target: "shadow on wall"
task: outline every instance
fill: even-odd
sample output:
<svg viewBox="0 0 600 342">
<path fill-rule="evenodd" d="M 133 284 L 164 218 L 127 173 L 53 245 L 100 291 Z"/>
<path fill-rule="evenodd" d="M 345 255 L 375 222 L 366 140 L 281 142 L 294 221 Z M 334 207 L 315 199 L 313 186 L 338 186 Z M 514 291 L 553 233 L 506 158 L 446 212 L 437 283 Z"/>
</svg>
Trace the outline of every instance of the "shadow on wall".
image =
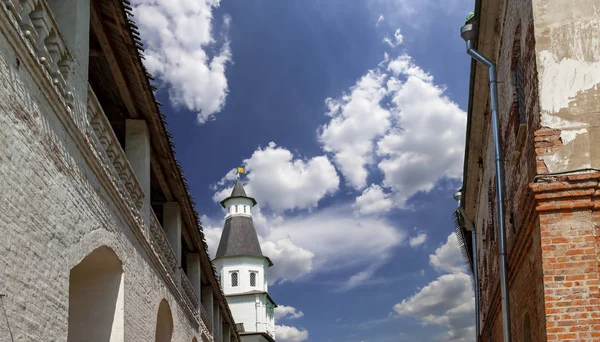
<svg viewBox="0 0 600 342">
<path fill-rule="evenodd" d="M 109 247 L 98 247 L 71 270 L 69 282 L 69 293 L 68 342 L 120 342 L 124 341 L 124 281 L 122 265 L 116 254 Z"/>
<path fill-rule="evenodd" d="M 172 338 L 173 328 L 173 323 L 171 311 L 169 305 L 165 299 L 160 302 L 157 318 L 156 333 L 155 342 L 170 342 Z"/>
</svg>

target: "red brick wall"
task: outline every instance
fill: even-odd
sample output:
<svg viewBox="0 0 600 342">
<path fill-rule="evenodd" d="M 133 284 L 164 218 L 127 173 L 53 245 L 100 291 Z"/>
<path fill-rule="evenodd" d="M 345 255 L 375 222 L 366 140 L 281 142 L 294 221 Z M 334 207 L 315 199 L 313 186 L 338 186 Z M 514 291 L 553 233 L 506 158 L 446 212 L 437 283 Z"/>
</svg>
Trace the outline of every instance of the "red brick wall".
<svg viewBox="0 0 600 342">
<path fill-rule="evenodd" d="M 600 172 L 592 174 L 556 177 L 548 177 L 543 181 L 531 185 L 535 193 L 540 220 L 540 225 L 545 302 L 546 326 L 549 341 L 600 341 L 600 301 L 598 263 L 599 244 L 598 231 L 600 201 L 595 197 L 600 193 L 597 189 Z"/>
<path fill-rule="evenodd" d="M 531 1 L 508 0 L 499 20 L 500 38 L 497 57 L 491 56 L 497 63 L 500 126 L 505 175 L 504 183 L 505 209 L 504 219 L 509 257 L 508 267 L 511 305 L 512 330 L 517 342 L 523 339 L 522 327 L 525 313 L 530 315 L 533 341 L 542 341 L 545 335 L 541 257 L 539 230 L 529 184 L 536 174 L 534 135 L 539 126 L 535 48 Z M 480 286 L 480 319 L 482 341 L 503 341 L 499 265 L 498 222 L 495 197 L 495 185 L 494 152 L 491 136 L 491 127 L 484 130 L 487 143 L 483 157 L 483 177 L 481 193 L 478 198 L 478 212 L 476 222 L 482 238 L 479 242 Z M 527 127 L 523 146 L 516 153 L 519 120 L 515 120 L 515 88 L 513 84 L 513 69 L 515 56 L 520 56 L 523 67 L 523 80 Z M 491 205 L 494 215 L 489 216 L 487 207 Z M 489 114 L 486 121 L 491 125 Z"/>
<path fill-rule="evenodd" d="M 524 341 L 524 318 L 527 313 L 530 319 L 531 341 L 546 341 L 544 298 L 544 289 L 542 263 L 541 242 L 539 224 L 535 210 L 532 196 L 528 196 L 527 204 L 524 208 L 530 215 L 526 216 L 525 226 L 517 233 L 518 242 L 515 246 L 515 253 L 509 255 L 509 287 L 511 310 L 511 330 L 513 337 L 513 341 Z M 503 341 L 503 335 L 500 289 L 498 284 L 495 288 L 490 310 L 486 313 L 488 318 L 480 341 Z"/>
</svg>

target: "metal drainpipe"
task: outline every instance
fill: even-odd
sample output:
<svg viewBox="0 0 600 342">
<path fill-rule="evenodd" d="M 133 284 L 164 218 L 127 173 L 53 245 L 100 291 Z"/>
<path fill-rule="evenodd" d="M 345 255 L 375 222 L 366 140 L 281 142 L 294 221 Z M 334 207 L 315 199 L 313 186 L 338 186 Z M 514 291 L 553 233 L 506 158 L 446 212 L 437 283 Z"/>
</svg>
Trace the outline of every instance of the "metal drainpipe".
<svg viewBox="0 0 600 342">
<path fill-rule="evenodd" d="M 475 37 L 475 24 L 471 23 L 467 23 L 461 29 L 461 35 L 466 42 L 467 52 L 472 58 L 481 63 L 489 69 L 489 80 L 491 101 L 492 121 L 492 128 L 495 156 L 496 180 L 496 199 L 498 211 L 498 231 L 500 255 L 500 272 L 503 331 L 504 342 L 511 342 L 512 337 L 511 332 L 510 307 L 508 292 L 507 267 L 506 236 L 504 226 L 503 189 L 502 183 L 504 178 L 502 164 L 500 142 L 498 113 L 496 65 L 473 48 L 473 40 Z"/>
</svg>

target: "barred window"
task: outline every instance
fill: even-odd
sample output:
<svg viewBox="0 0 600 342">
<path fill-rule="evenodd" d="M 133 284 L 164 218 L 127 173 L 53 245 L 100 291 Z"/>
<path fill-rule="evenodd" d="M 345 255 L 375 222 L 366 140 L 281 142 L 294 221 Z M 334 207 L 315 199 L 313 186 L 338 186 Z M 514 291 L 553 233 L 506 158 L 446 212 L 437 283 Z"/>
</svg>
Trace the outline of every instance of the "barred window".
<svg viewBox="0 0 600 342">
<path fill-rule="evenodd" d="M 238 272 L 232 272 L 231 275 L 231 286 L 233 287 L 237 287 L 238 285 Z"/>
<path fill-rule="evenodd" d="M 256 282 L 257 276 L 256 272 L 251 272 L 250 275 L 250 285 L 251 287 L 255 287 L 256 286 Z"/>
<path fill-rule="evenodd" d="M 526 124 L 525 97 L 524 85 L 523 74 L 523 70 L 521 58 L 519 57 L 515 62 L 513 73 L 513 76 L 515 88 L 515 95 L 516 97 L 515 102 L 518 116 L 519 120 L 519 124 Z"/>
<path fill-rule="evenodd" d="M 526 124 L 525 90 L 525 85 L 523 71 L 523 62 L 521 48 L 521 29 L 519 25 L 516 30 L 512 50 L 512 64 L 511 68 L 512 70 L 513 96 L 513 112 L 516 116 L 515 120 L 518 120 L 518 124 Z"/>
</svg>

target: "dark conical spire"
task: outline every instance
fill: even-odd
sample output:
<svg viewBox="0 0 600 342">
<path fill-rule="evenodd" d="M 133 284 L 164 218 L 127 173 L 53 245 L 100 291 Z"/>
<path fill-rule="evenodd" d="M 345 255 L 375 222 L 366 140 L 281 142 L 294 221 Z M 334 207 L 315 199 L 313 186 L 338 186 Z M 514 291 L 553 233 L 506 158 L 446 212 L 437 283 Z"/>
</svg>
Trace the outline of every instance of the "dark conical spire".
<svg viewBox="0 0 600 342">
<path fill-rule="evenodd" d="M 225 202 L 230 199 L 235 198 L 245 198 L 250 199 L 253 203 L 253 205 L 256 205 L 257 203 L 255 199 L 251 197 L 247 196 L 247 195 L 241 182 L 239 178 L 237 178 L 233 189 L 231 195 L 220 202 L 223 207 L 226 207 Z"/>
<path fill-rule="evenodd" d="M 226 220 L 216 255 L 215 260 L 223 257 L 244 256 L 251 256 L 262 257 L 266 259 L 270 267 L 272 264 L 271 260 L 267 257 L 263 255 L 260 245 L 258 237 L 253 224 L 252 218 L 240 216 L 228 217 Z"/>
<path fill-rule="evenodd" d="M 230 199 L 245 199 L 250 201 L 254 207 L 257 203 L 255 199 L 247 195 L 239 178 L 238 178 L 229 197 L 221 201 L 221 205 L 228 209 L 229 214 L 226 218 L 224 227 L 219 244 L 215 259 L 226 257 L 245 256 L 253 256 L 265 258 L 270 266 L 272 265 L 271 259 L 263 255 L 250 211 L 246 212 L 245 210 L 238 213 L 237 208 L 234 214 L 227 206 L 239 206 L 250 205 L 246 200 L 244 205 L 238 201 L 227 203 Z"/>
<path fill-rule="evenodd" d="M 241 182 L 239 178 L 237 178 L 234 187 L 230 196 L 231 197 L 247 197 L 246 193 Z"/>
</svg>

